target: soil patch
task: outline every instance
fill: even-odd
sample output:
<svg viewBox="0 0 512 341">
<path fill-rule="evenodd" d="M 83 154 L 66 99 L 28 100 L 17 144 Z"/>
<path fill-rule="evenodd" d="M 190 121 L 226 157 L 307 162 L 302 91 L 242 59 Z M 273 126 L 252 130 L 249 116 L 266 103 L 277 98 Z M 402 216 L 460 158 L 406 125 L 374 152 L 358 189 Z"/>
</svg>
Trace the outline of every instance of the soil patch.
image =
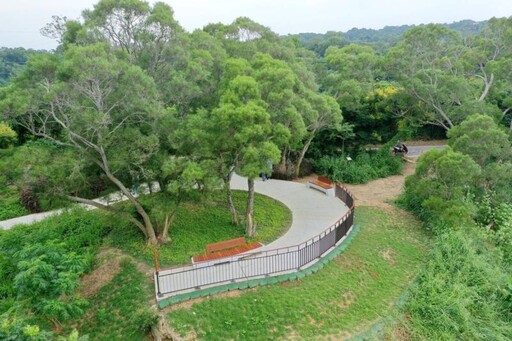
<svg viewBox="0 0 512 341">
<path fill-rule="evenodd" d="M 111 282 L 115 275 L 121 271 L 120 260 L 124 255 L 118 250 L 113 248 L 109 248 L 99 252 L 97 259 L 100 265 L 95 269 L 81 278 L 81 287 L 80 294 L 86 298 L 95 294 L 104 286 Z"/>
<path fill-rule="evenodd" d="M 355 199 L 355 206 L 364 206 L 377 207 L 388 210 L 394 208 L 389 203 L 396 199 L 400 194 L 403 188 L 405 177 L 414 173 L 415 165 L 414 163 L 406 162 L 403 169 L 402 174 L 379 179 L 370 182 L 366 184 L 358 185 L 346 185 L 353 195 Z"/>
</svg>

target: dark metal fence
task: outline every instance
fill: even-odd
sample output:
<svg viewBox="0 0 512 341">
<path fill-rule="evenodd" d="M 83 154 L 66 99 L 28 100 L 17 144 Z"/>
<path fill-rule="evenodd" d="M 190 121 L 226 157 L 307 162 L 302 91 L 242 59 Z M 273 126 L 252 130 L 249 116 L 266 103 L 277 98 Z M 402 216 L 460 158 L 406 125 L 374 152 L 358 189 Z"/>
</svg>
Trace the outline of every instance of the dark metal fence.
<svg viewBox="0 0 512 341">
<path fill-rule="evenodd" d="M 334 246 L 345 236 L 353 225 L 354 207 L 354 201 L 350 192 L 343 186 L 336 184 L 335 195 L 346 204 L 349 209 L 337 222 L 317 236 L 299 245 L 260 252 L 256 252 L 239 255 L 219 260 L 203 262 L 188 266 L 157 271 L 155 275 L 156 289 L 159 298 L 171 296 L 217 285 L 236 281 L 298 271 L 322 256 L 327 251 Z"/>
</svg>

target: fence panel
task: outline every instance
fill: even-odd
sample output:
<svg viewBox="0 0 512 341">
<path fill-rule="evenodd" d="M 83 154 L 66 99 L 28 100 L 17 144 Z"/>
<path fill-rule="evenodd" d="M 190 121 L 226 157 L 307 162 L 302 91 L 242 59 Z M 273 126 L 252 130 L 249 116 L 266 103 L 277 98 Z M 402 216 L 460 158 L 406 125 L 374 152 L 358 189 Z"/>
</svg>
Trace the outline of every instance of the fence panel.
<svg viewBox="0 0 512 341">
<path fill-rule="evenodd" d="M 353 225 L 354 201 L 350 191 L 336 183 L 335 194 L 350 209 L 337 223 L 327 229 L 318 236 L 313 238 L 298 246 L 266 251 L 260 254 L 247 254 L 239 257 L 234 256 L 216 264 L 203 264 L 199 263 L 193 266 L 164 270 L 157 272 L 155 277 L 157 292 L 162 296 L 174 294 L 211 285 L 230 282 L 234 280 L 248 279 L 256 277 L 271 275 L 279 273 L 298 270 L 303 266 L 315 260 L 336 244 L 345 236 Z"/>
</svg>

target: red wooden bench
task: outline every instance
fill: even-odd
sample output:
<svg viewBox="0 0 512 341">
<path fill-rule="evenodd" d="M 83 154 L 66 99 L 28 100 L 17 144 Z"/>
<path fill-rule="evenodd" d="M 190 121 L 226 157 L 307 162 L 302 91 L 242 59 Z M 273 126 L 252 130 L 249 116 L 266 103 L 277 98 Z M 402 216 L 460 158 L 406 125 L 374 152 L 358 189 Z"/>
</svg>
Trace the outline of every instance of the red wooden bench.
<svg viewBox="0 0 512 341">
<path fill-rule="evenodd" d="M 233 239 L 210 244 L 206 245 L 206 254 L 199 255 L 192 257 L 193 264 L 194 263 L 206 261 L 232 256 L 252 250 L 262 246 L 259 242 L 255 242 L 247 244 L 244 237 L 242 237 Z"/>
<path fill-rule="evenodd" d="M 321 176 L 319 176 L 317 180 L 313 180 L 308 182 L 309 187 L 320 191 L 331 197 L 334 197 L 334 186 L 333 181 L 325 177 Z"/>
</svg>

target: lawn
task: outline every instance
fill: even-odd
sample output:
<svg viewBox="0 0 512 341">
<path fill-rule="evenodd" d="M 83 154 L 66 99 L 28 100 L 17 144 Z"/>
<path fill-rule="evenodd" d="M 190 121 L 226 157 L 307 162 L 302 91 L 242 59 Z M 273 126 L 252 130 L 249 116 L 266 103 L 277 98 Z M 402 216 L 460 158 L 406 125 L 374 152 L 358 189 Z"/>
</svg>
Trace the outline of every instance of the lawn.
<svg viewBox="0 0 512 341">
<path fill-rule="evenodd" d="M 163 267 L 189 263 L 192 256 L 204 253 L 206 245 L 212 243 L 244 236 L 245 232 L 245 225 L 232 225 L 231 220 L 224 193 L 218 192 L 213 195 L 206 201 L 192 201 L 181 204 L 171 225 L 170 232 L 172 243 L 160 246 L 158 250 L 160 263 Z M 257 235 L 250 240 L 256 240 L 264 244 L 268 243 L 276 239 L 287 231 L 291 225 L 292 219 L 290 210 L 280 202 L 256 193 L 254 207 L 254 219 L 257 225 Z M 111 236 L 107 242 L 133 256 L 147 264 L 153 264 L 153 249 L 141 241 L 143 237 L 138 230 L 116 220 L 112 224 Z M 242 218 L 246 209 L 247 192 L 241 191 L 233 191 L 234 204 Z M 154 207 L 161 198 L 158 193 L 142 199 L 143 204 L 147 207 Z"/>
<path fill-rule="evenodd" d="M 416 274 L 422 263 L 426 252 L 427 238 L 422 232 L 421 224 L 410 215 L 398 210 L 389 211 L 376 208 L 361 207 L 356 209 L 356 223 L 361 225 L 361 231 L 345 251 L 338 257 L 317 273 L 300 280 L 244 291 L 234 297 L 215 297 L 173 309 L 168 313 L 169 323 L 183 335 L 194 334 L 204 340 L 239 340 L 314 339 L 345 338 L 363 331 L 390 311 L 395 302 Z"/>
</svg>

